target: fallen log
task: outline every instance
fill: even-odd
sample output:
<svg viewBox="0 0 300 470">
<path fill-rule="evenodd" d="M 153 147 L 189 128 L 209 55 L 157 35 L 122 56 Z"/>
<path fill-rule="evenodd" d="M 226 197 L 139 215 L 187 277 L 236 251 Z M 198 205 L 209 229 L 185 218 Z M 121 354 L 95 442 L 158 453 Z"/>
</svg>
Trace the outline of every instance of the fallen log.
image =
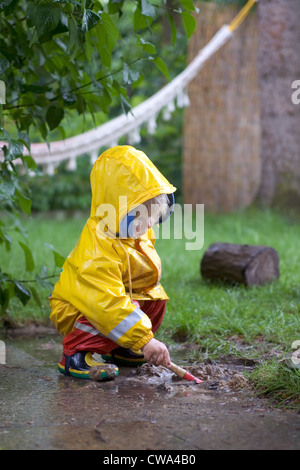
<svg viewBox="0 0 300 470">
<path fill-rule="evenodd" d="M 252 286 L 256 285 L 260 286 L 271 282 L 276 279 L 279 279 L 279 256 L 276 250 L 272 247 L 251 245 L 244 245 L 225 243 L 214 243 L 208 248 L 204 254 L 200 264 L 200 271 L 203 278 L 214 281 L 219 280 L 237 283 L 241 283 L 247 286 Z"/>
</svg>

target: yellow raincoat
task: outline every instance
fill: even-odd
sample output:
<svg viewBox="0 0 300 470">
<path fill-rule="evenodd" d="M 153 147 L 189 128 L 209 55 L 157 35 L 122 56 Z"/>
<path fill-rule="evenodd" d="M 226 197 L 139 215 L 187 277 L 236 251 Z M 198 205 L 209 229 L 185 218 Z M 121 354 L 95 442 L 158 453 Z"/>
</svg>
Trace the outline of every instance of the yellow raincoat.
<svg viewBox="0 0 300 470">
<path fill-rule="evenodd" d="M 160 259 L 154 247 L 155 239 L 152 228 L 144 235 L 138 239 L 128 238 L 120 240 L 118 236 L 120 222 L 133 208 L 160 194 L 171 194 L 176 190 L 158 170 L 144 153 L 130 146 L 116 146 L 104 152 L 96 161 L 91 173 L 91 183 L 92 195 L 91 214 L 84 227 L 78 242 L 64 263 L 60 277 L 50 298 L 51 311 L 50 318 L 59 332 L 65 335 L 72 331 L 75 322 L 82 314 L 103 335 L 123 347 L 138 351 L 153 337 L 151 321 L 147 315 L 134 304 L 132 300 L 169 299 L 160 283 L 161 267 Z"/>
</svg>

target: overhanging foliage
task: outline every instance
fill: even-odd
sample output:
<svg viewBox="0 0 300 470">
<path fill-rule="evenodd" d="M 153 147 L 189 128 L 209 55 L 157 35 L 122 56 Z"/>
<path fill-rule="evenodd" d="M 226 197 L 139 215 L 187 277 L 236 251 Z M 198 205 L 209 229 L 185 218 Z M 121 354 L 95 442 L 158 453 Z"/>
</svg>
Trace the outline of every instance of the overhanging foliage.
<svg viewBox="0 0 300 470">
<path fill-rule="evenodd" d="M 15 160 L 21 157 L 25 170 L 35 169 L 36 163 L 30 156 L 23 156 L 24 145 L 30 153 L 31 135 L 37 132 L 46 142 L 51 131 L 58 128 L 64 135 L 63 118 L 69 109 L 81 115 L 93 114 L 99 111 L 108 114 L 113 102 L 118 101 L 126 114 L 131 108 L 127 92 L 129 87 L 139 86 L 143 78 L 141 72 L 134 67 L 140 60 L 152 63 L 169 79 L 169 71 L 156 46 L 148 39 L 154 26 L 164 16 L 168 18 L 172 34 L 172 39 L 175 43 L 178 22 L 174 19 L 179 18 L 188 38 L 193 34 L 196 24 L 193 14 L 195 9 L 192 0 L 152 2 L 148 0 L 111 0 L 102 2 L 97 0 L 66 1 L 60 0 L 31 1 L 19 0 L 1 0 L 0 5 L 0 82 L 1 86 L 0 125 L 0 137 L 3 155 L 0 161 L 0 242 L 9 250 L 12 244 L 11 229 L 25 233 L 18 218 L 20 214 L 31 215 L 31 198 L 29 189 L 22 184 Z M 32 296 L 38 301 L 36 289 L 12 277 L 2 265 L 0 271 L 0 304 L 2 316 L 6 312 L 10 299 L 16 295 L 25 305 Z M 125 39 L 118 27 L 118 20 L 128 17 L 128 33 L 135 38 L 135 50 L 120 56 L 119 51 Z M 25 240 L 20 244 L 25 254 L 24 273 L 33 272 L 35 268 L 32 254 Z M 54 248 L 49 248 L 53 251 L 55 262 L 59 268 L 62 262 Z M 37 273 L 34 279 L 43 286 L 45 280 Z M 128 62 L 129 55 L 135 58 Z"/>
</svg>

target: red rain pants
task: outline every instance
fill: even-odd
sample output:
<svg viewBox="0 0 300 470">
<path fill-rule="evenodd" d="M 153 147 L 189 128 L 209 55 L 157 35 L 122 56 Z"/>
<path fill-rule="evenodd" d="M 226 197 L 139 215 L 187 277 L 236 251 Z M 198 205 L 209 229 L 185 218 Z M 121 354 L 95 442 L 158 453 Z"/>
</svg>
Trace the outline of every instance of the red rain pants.
<svg viewBox="0 0 300 470">
<path fill-rule="evenodd" d="M 74 330 L 67 334 L 63 340 L 63 353 L 69 356 L 81 351 L 85 351 L 93 353 L 106 354 L 119 346 L 114 342 L 106 337 L 100 336 L 98 332 L 84 316 L 82 316 L 76 321 Z M 152 332 L 155 333 L 161 324 L 166 310 L 166 300 L 152 300 L 141 302 L 141 307 L 137 301 L 132 302 L 139 307 L 150 319 L 152 323 Z"/>
</svg>

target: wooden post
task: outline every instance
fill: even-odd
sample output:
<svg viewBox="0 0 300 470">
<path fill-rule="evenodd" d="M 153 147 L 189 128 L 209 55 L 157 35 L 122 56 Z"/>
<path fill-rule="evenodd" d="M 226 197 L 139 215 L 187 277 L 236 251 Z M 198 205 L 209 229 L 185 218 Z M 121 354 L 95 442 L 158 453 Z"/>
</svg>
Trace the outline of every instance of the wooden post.
<svg viewBox="0 0 300 470">
<path fill-rule="evenodd" d="M 261 173 L 260 150 L 260 121 L 259 94 L 257 70 L 257 48 L 258 36 L 257 17 L 254 9 L 234 35 L 207 63 L 188 87 L 190 106 L 186 108 L 184 122 L 183 157 L 183 195 L 185 204 L 204 204 L 206 212 L 224 213 L 250 206 L 255 198 L 259 189 Z M 221 5 L 210 2 L 199 4 L 200 12 L 197 16 L 197 29 L 189 43 L 189 61 L 205 46 L 222 25 L 227 24 L 234 18 L 240 7 L 229 5 Z"/>
<path fill-rule="evenodd" d="M 201 274 L 204 279 L 228 281 L 232 282 L 241 283 L 247 286 L 252 286 L 256 285 L 260 286 L 279 278 L 279 257 L 277 252 L 273 247 L 250 245 L 244 245 L 224 243 L 214 243 L 206 251 L 201 261 L 200 268 Z"/>
<path fill-rule="evenodd" d="M 261 126 L 262 130 L 261 143 L 262 179 L 259 194 L 259 201 L 265 206 L 276 206 L 282 209 L 294 209 L 299 215 L 300 199 L 300 134 L 299 130 L 300 116 L 300 104 L 298 100 L 299 94 L 292 85 L 300 79 L 300 54 L 299 50 L 300 38 L 300 0 L 264 0 L 258 2 L 259 32 L 258 64 L 261 104 Z"/>
</svg>

